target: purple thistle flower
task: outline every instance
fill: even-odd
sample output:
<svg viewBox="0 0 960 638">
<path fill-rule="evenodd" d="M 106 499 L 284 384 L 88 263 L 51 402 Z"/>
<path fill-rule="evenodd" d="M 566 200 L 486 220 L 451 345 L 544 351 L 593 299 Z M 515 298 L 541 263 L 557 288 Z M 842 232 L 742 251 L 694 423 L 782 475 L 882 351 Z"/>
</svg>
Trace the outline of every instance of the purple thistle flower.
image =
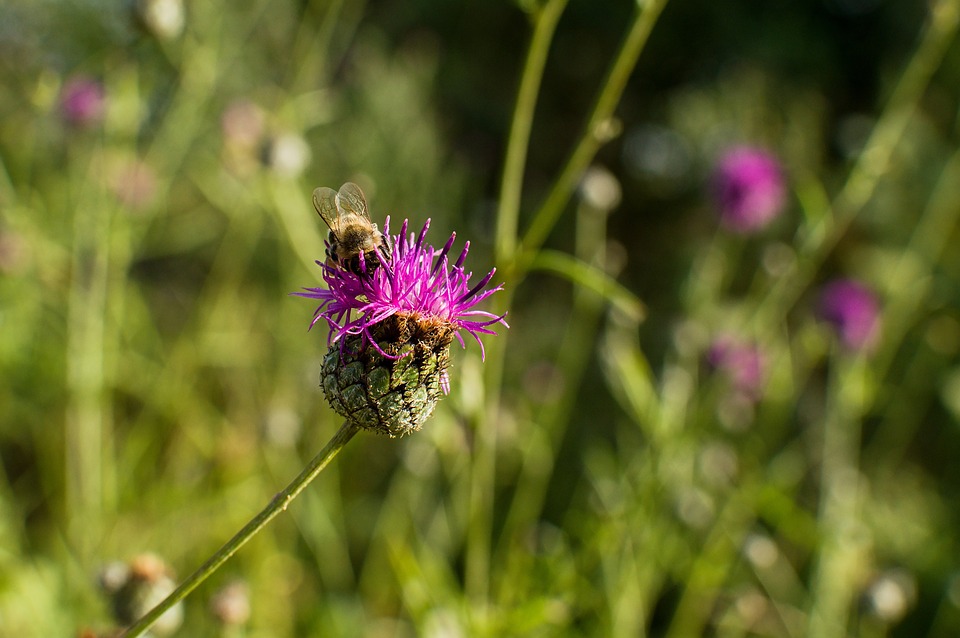
<svg viewBox="0 0 960 638">
<path fill-rule="evenodd" d="M 454 233 L 439 251 L 424 241 L 430 223 L 428 219 L 419 234 L 408 233 L 408 221 L 404 221 L 399 234 L 389 236 L 389 217 L 384 227 L 385 247 L 377 253 L 378 267 L 356 273 L 319 261 L 327 288 L 308 288 L 294 295 L 321 300 L 310 326 L 324 319 L 329 326 L 328 343 L 330 350 L 324 363 L 323 384 L 328 400 L 337 412 L 364 427 L 396 436 L 416 430 L 431 412 L 440 394 L 450 392 L 447 374 L 449 345 L 454 338 L 465 348 L 464 331 L 476 340 L 485 356 L 481 335 L 497 335 L 491 327 L 498 323 L 508 327 L 503 317 L 475 307 L 503 287 L 487 288 L 495 272 L 494 268 L 471 287 L 471 275 L 462 268 L 470 246 L 468 241 L 454 263 L 450 263 L 450 251 L 456 237 Z M 404 398 L 388 397 L 399 392 Z"/>
<path fill-rule="evenodd" d="M 61 114 L 65 121 L 75 126 L 88 126 L 102 119 L 105 107 L 105 94 L 102 85 L 98 82 L 88 78 L 78 76 L 68 81 L 63 87 L 60 98 L 60 108 Z"/>
<path fill-rule="evenodd" d="M 712 188 L 722 225 L 739 234 L 748 234 L 762 229 L 781 213 L 786 201 L 786 186 L 781 166 L 775 157 L 762 149 L 746 146 L 729 149 L 720 157 L 713 176 Z"/>
<path fill-rule="evenodd" d="M 723 336 L 716 339 L 711 345 L 706 356 L 707 364 L 712 368 L 724 374 L 735 392 L 751 401 L 757 401 L 761 396 L 766 377 L 766 360 L 760 348 L 754 344 L 741 342 L 727 336 Z"/>
<path fill-rule="evenodd" d="M 405 240 L 409 221 L 404 221 L 399 235 L 391 236 L 389 256 L 377 253 L 381 266 L 370 273 L 358 274 L 318 261 L 328 288 L 305 288 L 309 292 L 293 294 L 321 300 L 310 327 L 323 318 L 329 325 L 328 344 L 336 343 L 348 335 L 362 335 L 365 342 L 380 350 L 370 331 L 372 326 L 395 314 L 414 316 L 423 321 L 446 323 L 462 347 L 466 345 L 459 331 L 466 330 L 478 343 L 485 358 L 481 334 L 497 335 L 489 326 L 500 323 L 508 327 L 502 316 L 472 308 L 503 287 L 483 290 L 495 274 L 495 268 L 471 289 L 468 284 L 473 273 L 466 273 L 462 266 L 469 249 L 467 241 L 455 264 L 450 268 L 448 254 L 457 235 L 453 233 L 440 252 L 423 242 L 430 223 L 429 218 L 417 237 L 412 234 Z M 389 216 L 385 223 L 384 234 L 389 235 Z"/>
<path fill-rule="evenodd" d="M 840 279 L 827 284 L 821 292 L 818 311 L 820 318 L 834 326 L 837 331 L 844 346 L 853 351 L 871 351 L 876 345 L 880 333 L 879 302 L 875 294 L 863 284 L 853 279 Z"/>
</svg>

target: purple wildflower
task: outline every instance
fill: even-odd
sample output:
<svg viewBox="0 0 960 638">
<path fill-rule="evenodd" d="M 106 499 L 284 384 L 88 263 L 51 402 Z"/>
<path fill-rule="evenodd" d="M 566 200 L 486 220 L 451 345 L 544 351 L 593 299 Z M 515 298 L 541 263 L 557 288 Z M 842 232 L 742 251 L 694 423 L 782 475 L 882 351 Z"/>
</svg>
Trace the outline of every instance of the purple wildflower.
<svg viewBox="0 0 960 638">
<path fill-rule="evenodd" d="M 311 327 L 323 318 L 329 326 L 328 348 L 321 370 L 321 384 L 330 406 L 351 425 L 393 437 L 405 435 L 420 429 L 442 395 L 449 393 L 449 350 L 454 337 L 464 346 L 463 330 L 472 336 L 480 345 L 483 356 L 481 336 L 497 334 L 490 327 L 499 323 L 505 326 L 504 317 L 474 308 L 503 286 L 485 289 L 496 272 L 492 270 L 472 287 L 463 266 L 469 247 L 468 242 L 452 266 L 448 257 L 456 235 L 452 235 L 440 251 L 424 243 L 429 219 L 419 234 L 407 234 L 408 224 L 405 220 L 398 235 L 389 236 L 389 217 L 384 227 L 385 246 L 376 252 L 376 267 L 371 268 L 366 259 L 359 260 L 360 267 L 357 272 L 319 262 L 327 288 L 309 288 L 297 295 L 320 300 Z"/>
<path fill-rule="evenodd" d="M 60 98 L 60 108 L 62 116 L 66 122 L 78 126 L 88 126 L 102 119 L 105 107 L 105 94 L 102 85 L 98 82 L 85 77 L 78 76 L 68 81 L 63 87 Z"/>
<path fill-rule="evenodd" d="M 842 344 L 852 351 L 871 351 L 879 338 L 880 325 L 878 300 L 875 294 L 863 284 L 853 279 L 840 279 L 830 283 L 821 291 L 818 314 L 821 318 L 832 325 L 838 331 Z"/>
<path fill-rule="evenodd" d="M 766 377 L 766 361 L 761 350 L 755 344 L 740 342 L 731 337 L 724 336 L 716 339 L 712 344 L 706 355 L 706 360 L 709 366 L 723 373 L 729 381 L 734 391 L 740 395 L 752 401 L 759 400 Z"/>
<path fill-rule="evenodd" d="M 740 234 L 747 234 L 762 229 L 781 213 L 786 202 L 786 187 L 781 166 L 774 156 L 759 148 L 740 146 L 726 151 L 720 158 L 713 177 L 713 191 L 722 224 L 729 229 Z"/>
<path fill-rule="evenodd" d="M 475 285 L 470 286 L 471 273 L 464 272 L 463 265 L 470 246 L 467 242 L 455 263 L 450 265 L 448 255 L 456 236 L 454 232 L 440 251 L 423 242 L 430 223 L 429 218 L 419 234 L 407 236 L 408 222 L 404 221 L 399 234 L 390 237 L 386 255 L 377 253 L 381 267 L 359 274 L 320 262 L 327 288 L 306 288 L 306 292 L 293 294 L 321 300 L 310 327 L 323 318 L 329 326 L 328 344 L 343 343 L 348 336 L 360 336 L 362 346 L 370 345 L 386 358 L 397 358 L 382 349 L 371 330 L 386 319 L 394 316 L 451 334 L 465 347 L 461 331 L 466 331 L 481 346 L 481 356 L 485 355 L 480 335 L 497 335 L 489 326 L 500 323 L 507 327 L 503 317 L 474 307 L 501 289 L 503 285 L 484 290 L 495 274 L 494 268 Z M 389 236 L 389 218 L 386 219 L 384 235 Z"/>
</svg>

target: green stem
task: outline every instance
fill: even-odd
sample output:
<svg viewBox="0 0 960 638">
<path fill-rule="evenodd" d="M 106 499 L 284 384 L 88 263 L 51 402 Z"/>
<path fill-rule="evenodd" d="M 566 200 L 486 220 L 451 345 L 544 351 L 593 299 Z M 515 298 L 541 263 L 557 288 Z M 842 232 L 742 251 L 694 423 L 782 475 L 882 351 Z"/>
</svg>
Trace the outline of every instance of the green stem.
<svg viewBox="0 0 960 638">
<path fill-rule="evenodd" d="M 684 588 L 669 628 L 666 634 L 667 638 L 679 638 L 704 635 L 704 631 L 723 585 L 736 562 L 734 557 L 739 548 L 746 529 L 752 524 L 753 518 L 750 500 L 753 496 L 752 491 L 745 485 L 741 491 L 728 497 L 686 574 Z"/>
<path fill-rule="evenodd" d="M 163 614 L 183 599 L 217 570 L 245 544 L 291 503 L 340 451 L 359 429 L 356 425 L 345 422 L 334 436 L 323 449 L 282 492 L 278 493 L 262 511 L 249 522 L 229 541 L 224 545 L 205 563 L 181 584 L 165 599 L 138 621 L 125 630 L 120 638 L 131 638 L 141 635 Z"/>
<path fill-rule="evenodd" d="M 545 6 L 534 14 L 534 30 L 523 71 L 509 135 L 497 215 L 495 255 L 497 263 L 508 266 L 500 269 L 510 286 L 495 303 L 494 312 L 503 313 L 511 306 L 514 274 L 509 265 L 516 263 L 516 242 L 523 175 L 533 118 L 543 72 L 555 29 L 568 0 L 549 0 Z M 470 598 L 476 602 L 482 616 L 489 589 L 494 477 L 495 473 L 496 427 L 476 427 L 477 443 L 471 470 L 470 505 L 470 522 L 467 533 L 465 588 Z M 487 384 L 491 391 L 487 401 L 488 410 L 495 409 L 499 401 L 498 391 L 502 380 L 506 335 L 494 341 L 488 347 Z"/>
<path fill-rule="evenodd" d="M 67 375 L 68 403 L 65 422 L 65 455 L 68 526 L 70 538 L 76 545 L 82 558 L 87 560 L 99 534 L 103 511 L 104 476 L 108 461 L 104 456 L 104 449 L 109 432 L 109 410 L 105 409 L 104 398 L 106 390 L 105 352 L 109 351 L 106 324 L 111 268 L 111 211 L 88 187 L 87 170 L 76 174 L 81 181 L 75 203 L 72 266 L 67 312 Z"/>
<path fill-rule="evenodd" d="M 629 30 L 611 67 L 579 141 L 523 239 L 523 247 L 526 254 L 533 256 L 546 239 L 569 200 L 583 172 L 592 160 L 601 144 L 609 140 L 611 133 L 611 118 L 630 76 L 654 26 L 668 0 L 651 0 L 639 4 Z"/>
<path fill-rule="evenodd" d="M 574 283 L 573 309 L 558 346 L 553 366 L 566 374 L 551 382 L 547 395 L 552 397 L 538 412 L 535 419 L 539 432 L 531 432 L 522 451 L 522 465 L 503 528 L 503 537 L 510 543 L 521 535 L 543 511 L 551 479 L 556 468 L 555 463 L 567 432 L 578 395 L 575 389 L 579 388 L 589 367 L 588 362 L 594 348 L 598 325 L 606 302 L 617 305 L 611 298 L 619 293 L 611 290 L 608 296 L 599 290 L 608 287 L 607 281 L 616 285 L 612 279 L 602 280 L 607 275 L 598 269 L 593 275 L 584 272 L 578 273 L 564 268 L 566 261 L 573 262 L 573 258 L 557 259 L 557 271 Z M 577 210 L 576 259 L 586 268 L 593 262 L 603 263 L 604 258 L 607 218 L 606 211 L 595 211 L 582 204 Z M 503 580 L 504 587 L 518 593 L 531 585 L 529 579 L 534 575 L 525 570 Z M 636 317 L 643 313 L 638 299 L 636 304 L 629 304 L 637 310 L 629 316 Z M 563 254 L 543 251 L 540 257 L 567 257 Z"/>
<path fill-rule="evenodd" d="M 920 43 L 891 94 L 882 116 L 870 136 L 835 204 L 837 211 L 837 227 L 829 236 L 827 246 L 832 246 L 857 214 L 867 203 L 873 195 L 880 180 L 888 170 L 891 158 L 936 70 L 941 66 L 948 49 L 955 37 L 960 21 L 960 0 L 941 0 L 932 6 L 930 18 L 920 37 Z"/>
<path fill-rule="evenodd" d="M 508 287 L 494 299 L 492 312 L 503 313 L 512 307 L 513 296 L 530 263 L 519 264 L 521 255 L 526 255 L 531 262 L 568 201 L 582 173 L 594 156 L 600 144 L 608 138 L 604 131 L 651 31 L 667 0 L 648 0 L 635 14 L 629 31 L 605 80 L 578 144 L 537 215 L 520 251 L 517 244 L 520 195 L 532 120 L 544 64 L 558 19 L 565 5 L 565 0 L 550 0 L 535 16 L 534 32 L 524 69 L 508 143 L 498 211 L 496 241 L 496 259 Z M 470 598 L 477 602 L 481 615 L 489 595 L 492 531 L 493 485 L 496 468 L 496 427 L 477 427 L 477 444 L 471 471 L 470 518 L 467 534 L 465 588 Z M 505 333 L 488 345 L 485 384 L 490 393 L 486 402 L 487 414 L 497 409 L 509 339 Z"/>
<path fill-rule="evenodd" d="M 867 568 L 867 549 L 857 532 L 861 524 L 859 510 L 862 489 L 859 478 L 860 416 L 863 412 L 861 392 L 868 365 L 862 358 L 851 362 L 839 361 L 823 426 L 822 446 L 819 524 L 821 537 L 811 590 L 812 598 L 807 635 L 813 637 L 845 635 L 855 598 L 856 584 Z"/>
<path fill-rule="evenodd" d="M 523 178 L 534 114 L 546 61 L 555 29 L 568 0 L 550 0 L 535 16 L 534 30 L 524 67 L 515 107 L 506 151 L 497 216 L 496 247 L 496 263 L 504 263 L 513 259 L 516 248 L 518 222 Z"/>
</svg>

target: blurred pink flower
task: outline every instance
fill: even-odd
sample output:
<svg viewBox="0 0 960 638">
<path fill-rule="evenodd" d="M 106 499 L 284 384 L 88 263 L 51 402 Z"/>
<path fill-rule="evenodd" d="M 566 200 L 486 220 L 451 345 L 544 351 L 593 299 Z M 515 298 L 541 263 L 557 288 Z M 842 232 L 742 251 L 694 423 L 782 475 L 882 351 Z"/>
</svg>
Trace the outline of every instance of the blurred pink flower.
<svg viewBox="0 0 960 638">
<path fill-rule="evenodd" d="M 820 296 L 818 314 L 822 319 L 835 327 L 844 346 L 853 351 L 870 351 L 876 346 L 880 331 L 879 302 L 875 294 L 863 284 L 853 279 L 840 279 L 827 284 L 823 289 Z"/>
<path fill-rule="evenodd" d="M 712 368 L 722 373 L 729 381 L 734 391 L 752 401 L 757 401 L 762 395 L 763 386 L 766 379 L 766 362 L 763 354 L 759 347 L 754 344 L 742 342 L 728 336 L 723 336 L 716 339 L 711 345 L 706 356 L 707 364 Z"/>
<path fill-rule="evenodd" d="M 106 105 L 104 89 L 100 83 L 87 77 L 78 76 L 69 80 L 63 87 L 60 97 L 60 109 L 63 119 L 70 124 L 78 126 L 88 126 L 102 120 Z"/>
<path fill-rule="evenodd" d="M 739 146 L 728 150 L 722 154 L 717 164 L 712 181 L 713 193 L 722 224 L 732 231 L 742 234 L 748 234 L 762 229 L 781 213 L 786 203 L 786 188 L 784 176 L 778 160 L 765 150 L 747 146 Z"/>
</svg>

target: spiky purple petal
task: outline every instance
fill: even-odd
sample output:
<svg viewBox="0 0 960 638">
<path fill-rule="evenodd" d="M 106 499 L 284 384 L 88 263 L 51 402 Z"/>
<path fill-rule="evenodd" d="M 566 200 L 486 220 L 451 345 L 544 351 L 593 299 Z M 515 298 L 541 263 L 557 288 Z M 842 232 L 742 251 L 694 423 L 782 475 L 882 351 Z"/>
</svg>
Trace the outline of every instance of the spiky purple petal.
<svg viewBox="0 0 960 638">
<path fill-rule="evenodd" d="M 467 241 L 454 266 L 450 266 L 448 257 L 456 236 L 454 232 L 439 251 L 424 242 L 430 223 L 429 218 L 418 234 L 408 233 L 409 220 L 404 220 L 398 235 L 389 235 L 390 217 L 384 223 L 384 235 L 387 239 L 386 255 L 379 254 L 380 267 L 370 272 L 354 273 L 319 262 L 327 288 L 307 288 L 293 295 L 320 300 L 310 326 L 315 325 L 322 317 L 329 325 L 328 344 L 340 342 L 348 335 L 361 335 L 365 344 L 369 344 L 385 355 L 371 335 L 369 328 L 391 316 L 400 313 L 414 315 L 424 320 L 439 320 L 452 328 L 459 343 L 465 347 L 460 331 L 468 332 L 481 346 L 481 355 L 485 355 L 480 335 L 497 335 L 489 326 L 499 323 L 508 328 L 503 316 L 474 308 L 503 286 L 484 290 L 496 272 L 494 268 L 472 287 L 469 283 L 472 274 L 464 271 L 462 267 L 470 247 Z"/>
</svg>

